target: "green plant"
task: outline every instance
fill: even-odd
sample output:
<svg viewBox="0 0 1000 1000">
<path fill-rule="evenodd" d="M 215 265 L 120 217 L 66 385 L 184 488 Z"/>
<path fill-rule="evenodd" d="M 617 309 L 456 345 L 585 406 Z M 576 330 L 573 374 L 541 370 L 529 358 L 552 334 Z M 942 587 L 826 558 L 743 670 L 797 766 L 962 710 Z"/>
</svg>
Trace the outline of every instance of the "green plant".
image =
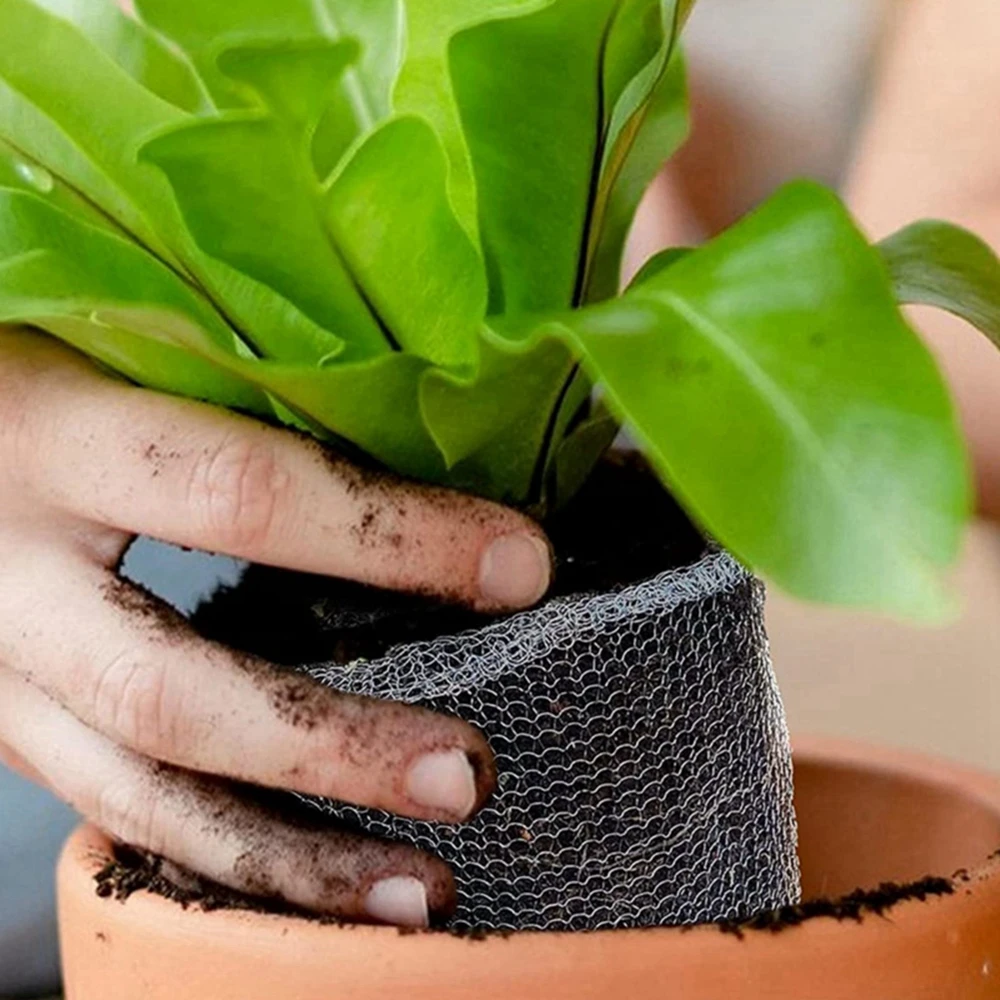
<svg viewBox="0 0 1000 1000">
<path fill-rule="evenodd" d="M 618 296 L 623 243 L 644 188 L 686 135 L 684 72 L 677 38 L 694 0 L 137 0 L 140 21 L 124 16 L 111 0 L 0 0 L 0 321 L 32 324 L 81 349 L 130 380 L 297 426 L 421 480 L 444 483 L 543 512 L 576 490 L 624 421 L 692 517 L 752 566 L 800 596 L 930 615 L 944 606 L 940 570 L 953 562 L 970 505 L 966 460 L 951 404 L 933 362 L 899 312 L 900 301 L 925 300 L 954 309 L 996 337 L 1000 334 L 1000 264 L 969 234 L 938 222 L 911 228 L 879 248 L 870 246 L 833 195 L 813 184 L 795 183 L 703 249 L 663 253 Z"/>
</svg>

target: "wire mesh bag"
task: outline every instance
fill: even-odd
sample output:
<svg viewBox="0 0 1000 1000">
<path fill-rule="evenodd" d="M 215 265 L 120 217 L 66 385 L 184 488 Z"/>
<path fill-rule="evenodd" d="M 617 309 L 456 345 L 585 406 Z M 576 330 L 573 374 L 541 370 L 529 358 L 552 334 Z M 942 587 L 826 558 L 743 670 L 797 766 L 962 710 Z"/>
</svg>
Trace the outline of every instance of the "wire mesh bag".
<svg viewBox="0 0 1000 1000">
<path fill-rule="evenodd" d="M 689 924 L 740 919 L 799 900 L 799 885 L 790 752 L 783 711 L 771 667 L 763 621 L 763 587 L 723 552 L 711 552 L 691 566 L 611 591 L 555 598 L 537 609 L 455 635 L 395 646 L 377 659 L 305 667 L 316 680 L 344 691 L 422 705 L 459 716 L 483 730 L 496 753 L 499 775 L 497 793 L 481 814 L 464 826 L 441 826 L 331 802 L 316 803 L 338 819 L 383 838 L 410 842 L 443 858 L 455 872 L 459 897 L 455 927 L 482 930 L 573 930 Z M 324 627 L 334 631 L 350 626 L 345 611 L 322 607 Z"/>
</svg>

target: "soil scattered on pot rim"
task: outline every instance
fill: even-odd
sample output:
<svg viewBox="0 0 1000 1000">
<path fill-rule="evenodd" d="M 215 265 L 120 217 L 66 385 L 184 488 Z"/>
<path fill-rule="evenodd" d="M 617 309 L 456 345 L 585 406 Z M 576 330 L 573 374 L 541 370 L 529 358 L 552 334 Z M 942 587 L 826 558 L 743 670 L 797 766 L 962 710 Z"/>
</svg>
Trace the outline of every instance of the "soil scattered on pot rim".
<svg viewBox="0 0 1000 1000">
<path fill-rule="evenodd" d="M 916 882 L 904 885 L 886 882 L 871 890 L 857 890 L 839 899 L 819 899 L 762 913 L 746 921 L 738 922 L 718 922 L 721 931 L 743 938 L 746 932 L 763 931 L 778 933 L 820 917 L 860 923 L 867 916 L 883 917 L 895 906 L 901 903 L 951 895 L 956 891 L 953 880 L 938 877 L 927 877 Z"/>
<path fill-rule="evenodd" d="M 124 902 L 137 892 L 147 891 L 187 908 L 194 907 L 205 912 L 229 910 L 293 917 L 325 925 L 345 925 L 339 918 L 310 912 L 278 898 L 251 897 L 210 881 L 151 854 L 121 845 L 115 845 L 113 855 L 94 877 L 98 896 Z M 746 921 L 717 922 L 718 930 L 741 939 L 751 932 L 779 933 L 822 917 L 861 923 L 867 917 L 885 917 L 893 907 L 905 902 L 920 901 L 952 895 L 956 891 L 955 880 L 968 881 L 969 875 L 963 870 L 952 879 L 928 877 L 906 885 L 885 883 L 872 890 L 857 890 L 839 899 L 821 899 L 762 913 Z M 434 929 L 427 931 L 400 927 L 399 934 L 444 933 L 474 942 L 510 937 L 512 932 L 489 932 L 478 930 Z"/>
<path fill-rule="evenodd" d="M 112 856 L 94 876 L 96 895 L 124 903 L 137 892 L 148 892 L 179 905 L 185 910 L 196 909 L 203 912 L 232 911 L 294 918 L 323 926 L 353 926 L 349 922 L 332 915 L 316 913 L 294 905 L 280 898 L 250 896 L 204 878 L 182 867 L 155 855 L 121 844 L 114 844 Z M 475 941 L 496 937 L 504 939 L 512 935 L 509 931 L 493 932 L 437 927 L 428 929 L 399 927 L 399 935 L 438 933 Z"/>
<path fill-rule="evenodd" d="M 124 902 L 137 892 L 146 891 L 178 904 L 185 909 L 195 907 L 206 912 L 231 910 L 296 917 L 323 924 L 340 924 L 335 917 L 312 913 L 280 899 L 251 897 L 203 878 L 162 858 L 122 845 L 115 845 L 112 857 L 94 877 L 97 896 Z"/>
</svg>

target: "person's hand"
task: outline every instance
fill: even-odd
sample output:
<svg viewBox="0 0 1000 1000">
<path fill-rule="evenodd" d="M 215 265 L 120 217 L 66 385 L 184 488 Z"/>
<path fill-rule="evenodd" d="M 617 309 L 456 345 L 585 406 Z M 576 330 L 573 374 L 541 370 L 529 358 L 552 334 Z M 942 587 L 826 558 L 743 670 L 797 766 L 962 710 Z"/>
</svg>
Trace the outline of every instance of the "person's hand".
<svg viewBox="0 0 1000 1000">
<path fill-rule="evenodd" d="M 241 794 L 237 783 L 296 790 L 431 821 L 460 822 L 477 812 L 492 791 L 496 772 L 483 736 L 463 722 L 418 709 L 337 694 L 290 673 L 202 640 L 177 615 L 115 574 L 120 558 L 135 534 L 264 563 L 362 581 L 382 587 L 437 593 L 487 611 L 530 606 L 546 592 L 551 572 L 548 545 L 536 524 L 509 509 L 439 490 L 400 485 L 360 472 L 298 437 L 210 407 L 134 388 L 102 376 L 91 364 L 43 335 L 0 329 L 0 760 L 47 786 L 113 837 L 165 857 L 228 887 L 351 919 L 422 925 L 454 906 L 454 883 L 444 863 L 409 848 L 289 823 Z"/>
</svg>

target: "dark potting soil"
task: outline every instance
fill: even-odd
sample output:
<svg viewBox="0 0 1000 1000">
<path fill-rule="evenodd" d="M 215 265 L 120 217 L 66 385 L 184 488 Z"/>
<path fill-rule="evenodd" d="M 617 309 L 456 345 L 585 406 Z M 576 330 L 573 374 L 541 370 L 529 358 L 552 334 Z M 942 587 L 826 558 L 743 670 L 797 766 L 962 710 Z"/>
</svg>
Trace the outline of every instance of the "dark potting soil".
<svg viewBox="0 0 1000 1000">
<path fill-rule="evenodd" d="M 859 889 L 839 899 L 819 899 L 762 913 L 744 922 L 720 922 L 717 926 L 724 932 L 733 934 L 741 938 L 748 932 L 763 931 L 778 933 L 820 917 L 826 917 L 842 921 L 848 920 L 860 923 L 867 916 L 883 917 L 895 906 L 903 902 L 916 901 L 923 902 L 932 898 L 952 895 L 955 891 L 955 882 L 950 879 L 930 876 L 909 884 L 883 883 L 873 890 Z M 956 873 L 955 879 L 960 879 L 964 873 Z"/>
<path fill-rule="evenodd" d="M 347 663 L 360 657 L 374 659 L 396 644 L 430 639 L 482 626 L 490 618 L 455 605 L 414 594 L 396 594 L 355 583 L 252 565 L 237 585 L 220 589 L 194 613 L 193 624 L 204 636 L 279 664 L 292 666 L 325 661 Z M 579 496 L 544 524 L 556 554 L 556 573 L 551 596 L 602 591 L 692 563 L 706 551 L 706 542 L 637 454 L 616 452 L 601 464 Z M 373 510 L 368 522 L 375 532 L 380 512 Z"/>
<path fill-rule="evenodd" d="M 147 891 L 178 904 L 185 909 L 192 907 L 208 912 L 219 910 L 238 910 L 263 914 L 294 916 L 326 924 L 340 923 L 334 918 L 312 913 L 292 905 L 282 899 L 251 897 L 210 881 L 154 855 L 119 844 L 114 847 L 113 856 L 94 877 L 98 896 L 124 902 L 137 892 Z"/>
<path fill-rule="evenodd" d="M 186 909 L 192 907 L 207 912 L 230 910 L 294 917 L 326 925 L 339 925 L 343 922 L 333 917 L 314 914 L 279 899 L 250 897 L 202 878 L 152 855 L 116 844 L 113 856 L 94 877 L 98 896 L 124 902 L 137 892 L 147 891 L 176 903 Z M 723 932 L 742 939 L 748 934 L 759 932 L 779 933 L 820 918 L 861 923 L 867 917 L 886 917 L 893 908 L 901 903 L 949 896 L 956 892 L 956 881 L 968 880 L 966 872 L 958 872 L 954 878 L 928 877 L 909 884 L 884 883 L 873 890 L 857 890 L 839 899 L 820 899 L 763 913 L 745 922 L 720 922 L 717 926 Z M 509 932 L 502 933 L 447 931 L 442 932 L 476 941 L 509 936 Z M 443 933 L 439 931 L 425 932 L 403 929 L 401 933 Z"/>
</svg>

